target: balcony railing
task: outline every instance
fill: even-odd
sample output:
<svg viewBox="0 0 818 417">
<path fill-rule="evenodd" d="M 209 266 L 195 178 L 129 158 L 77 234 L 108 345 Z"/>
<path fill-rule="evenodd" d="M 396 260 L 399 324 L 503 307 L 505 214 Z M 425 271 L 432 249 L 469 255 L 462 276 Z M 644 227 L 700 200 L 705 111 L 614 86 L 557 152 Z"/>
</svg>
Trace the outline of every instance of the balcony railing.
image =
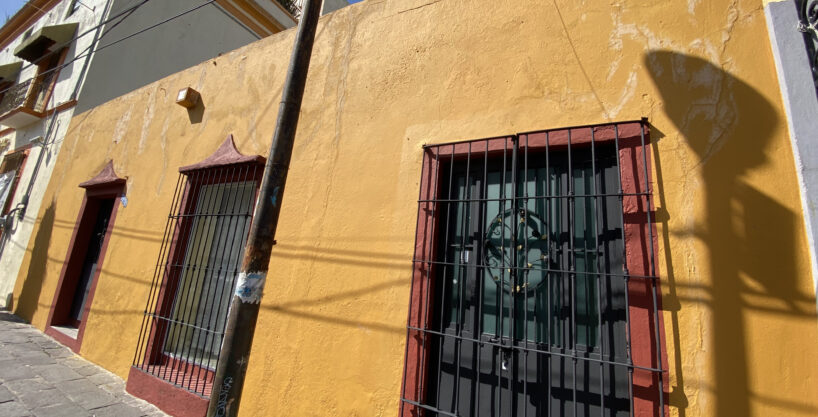
<svg viewBox="0 0 818 417">
<path fill-rule="evenodd" d="M 804 37 L 814 80 L 816 85 L 816 90 L 818 90 L 818 0 L 796 0 L 796 4 L 798 8 L 799 22 L 797 27 L 800 32 L 804 33 Z"/>
<path fill-rule="evenodd" d="M 4 114 L 8 112 L 24 105 L 25 103 L 31 80 L 28 80 L 12 86 L 4 93 L 0 102 L 0 115 Z"/>
<path fill-rule="evenodd" d="M 30 79 L 10 87 L 5 93 L 0 100 L 0 115 L 21 107 L 27 108 L 35 112 L 41 113 L 45 111 L 47 103 L 46 101 L 55 73 L 51 72 L 35 80 Z"/>
<path fill-rule="evenodd" d="M 304 0 L 277 0 L 279 4 L 281 4 L 285 9 L 289 11 L 291 15 L 297 19 L 299 19 L 302 12 Z"/>
</svg>

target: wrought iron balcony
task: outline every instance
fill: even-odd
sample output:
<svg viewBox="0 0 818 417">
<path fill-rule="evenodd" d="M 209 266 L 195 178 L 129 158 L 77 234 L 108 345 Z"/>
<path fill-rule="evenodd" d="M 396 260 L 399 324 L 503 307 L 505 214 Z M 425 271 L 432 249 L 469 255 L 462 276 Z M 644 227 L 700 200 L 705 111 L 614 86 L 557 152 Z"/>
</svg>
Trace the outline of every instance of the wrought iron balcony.
<svg viewBox="0 0 818 417">
<path fill-rule="evenodd" d="M 29 88 L 32 80 L 27 80 L 23 82 L 12 86 L 2 95 L 2 99 L 0 99 L 0 115 L 6 114 L 8 112 L 17 108 L 24 106 Z"/>
<path fill-rule="evenodd" d="M 8 127 L 19 128 L 26 126 L 44 117 L 56 73 L 50 72 L 34 79 L 30 79 L 10 87 L 5 93 L 0 100 L 0 124 Z"/>
<path fill-rule="evenodd" d="M 804 37 L 814 80 L 818 91 L 818 0 L 796 0 L 796 4 L 798 8 L 799 22 L 797 28 L 800 32 L 804 33 Z"/>
<path fill-rule="evenodd" d="M 291 15 L 297 19 L 299 19 L 302 12 L 304 0 L 277 0 L 279 4 L 281 4 Z"/>
</svg>

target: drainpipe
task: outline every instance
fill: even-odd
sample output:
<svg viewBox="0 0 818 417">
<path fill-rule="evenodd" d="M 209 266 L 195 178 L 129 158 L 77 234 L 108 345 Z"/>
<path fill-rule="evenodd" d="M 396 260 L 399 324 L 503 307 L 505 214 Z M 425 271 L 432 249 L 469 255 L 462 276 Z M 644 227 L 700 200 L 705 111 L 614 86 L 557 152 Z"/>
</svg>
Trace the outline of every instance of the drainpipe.
<svg viewBox="0 0 818 417">
<path fill-rule="evenodd" d="M 320 15 L 322 0 L 306 0 L 296 36 L 279 109 L 277 124 L 258 197 L 239 275 L 229 309 L 226 328 L 211 394 L 207 416 L 237 416 L 261 299 L 273 246 L 290 162 L 318 19 Z"/>
</svg>

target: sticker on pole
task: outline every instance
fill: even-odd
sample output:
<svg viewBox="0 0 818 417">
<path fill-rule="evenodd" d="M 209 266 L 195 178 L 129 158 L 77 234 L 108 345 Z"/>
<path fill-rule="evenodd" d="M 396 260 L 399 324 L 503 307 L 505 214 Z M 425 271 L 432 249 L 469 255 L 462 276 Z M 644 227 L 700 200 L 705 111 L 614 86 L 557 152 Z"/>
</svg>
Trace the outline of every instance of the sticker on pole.
<svg viewBox="0 0 818 417">
<path fill-rule="evenodd" d="M 241 299 L 245 303 L 259 304 L 260 303 L 266 278 L 266 273 L 258 272 L 253 272 L 249 273 L 241 272 L 238 277 L 237 283 L 235 291 L 235 295 Z"/>
</svg>

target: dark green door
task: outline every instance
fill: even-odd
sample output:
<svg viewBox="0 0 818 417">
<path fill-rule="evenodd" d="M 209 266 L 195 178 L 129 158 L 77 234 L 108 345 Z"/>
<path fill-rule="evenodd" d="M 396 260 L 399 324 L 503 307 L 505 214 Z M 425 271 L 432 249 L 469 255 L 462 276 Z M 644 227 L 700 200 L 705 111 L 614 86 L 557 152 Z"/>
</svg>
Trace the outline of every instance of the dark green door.
<svg viewBox="0 0 818 417">
<path fill-rule="evenodd" d="M 626 362 L 625 283 L 623 274 L 622 213 L 614 147 L 596 146 L 592 156 L 591 148 L 568 151 L 536 154 L 517 151 L 489 160 L 473 157 L 448 164 L 441 171 L 444 182 L 438 207 L 438 247 L 433 325 L 440 334 L 432 343 L 427 401 L 438 409 L 458 416 L 568 416 L 629 415 L 627 368 L 601 363 L 605 360 Z"/>
</svg>

